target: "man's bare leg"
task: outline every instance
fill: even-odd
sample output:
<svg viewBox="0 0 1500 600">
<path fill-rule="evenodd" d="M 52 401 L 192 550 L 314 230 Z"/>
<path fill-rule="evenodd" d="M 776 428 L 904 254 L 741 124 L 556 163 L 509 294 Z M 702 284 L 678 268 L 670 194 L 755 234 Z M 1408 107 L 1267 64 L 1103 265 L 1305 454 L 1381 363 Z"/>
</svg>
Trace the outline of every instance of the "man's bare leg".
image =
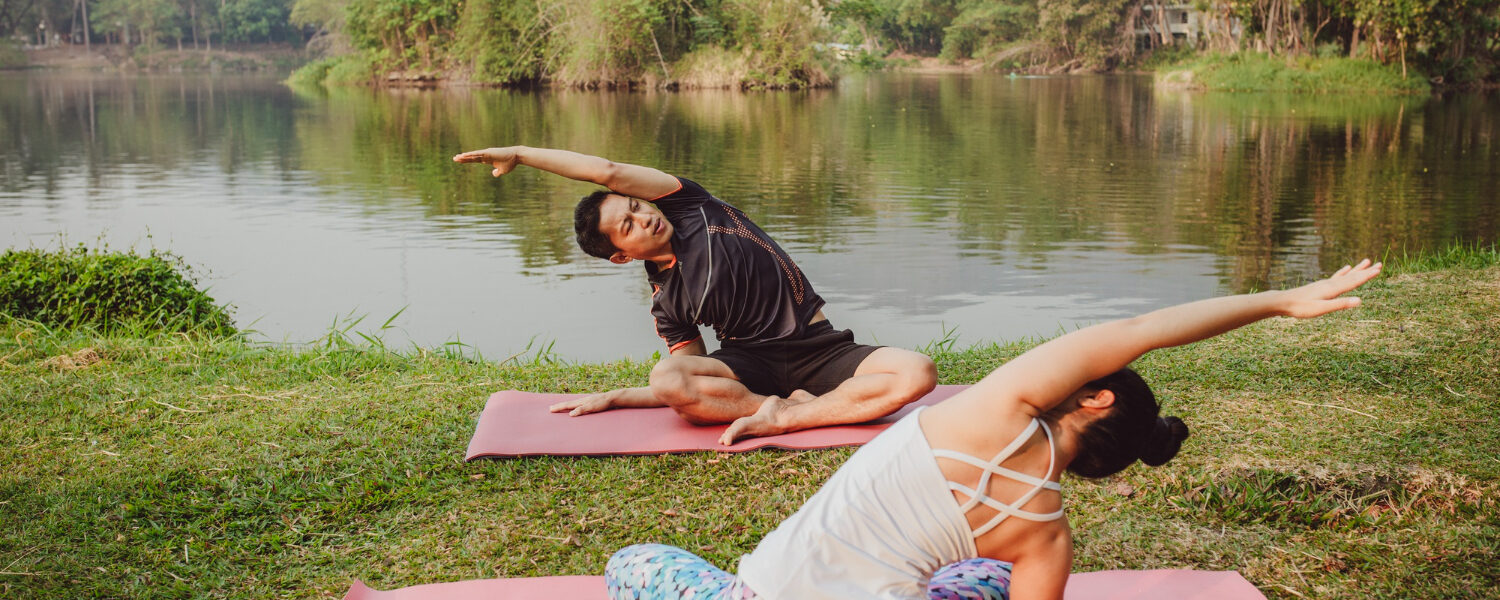
<svg viewBox="0 0 1500 600">
<path fill-rule="evenodd" d="M 702 425 L 728 423 L 755 413 L 767 398 L 751 391 L 738 380 L 734 373 L 725 363 L 711 357 L 686 355 L 668 357 L 656 363 L 650 375 L 649 388 L 659 401 L 672 408 L 684 419 L 693 424 Z"/>
<path fill-rule="evenodd" d="M 800 390 L 785 398 L 766 396 L 753 414 L 734 420 L 719 440 L 727 446 L 739 438 L 773 435 L 822 426 L 863 422 L 888 415 L 931 391 L 936 386 L 936 368 L 931 359 L 919 353 L 897 348 L 885 347 L 876 350 L 861 362 L 853 377 L 826 394 L 817 397 Z"/>
</svg>

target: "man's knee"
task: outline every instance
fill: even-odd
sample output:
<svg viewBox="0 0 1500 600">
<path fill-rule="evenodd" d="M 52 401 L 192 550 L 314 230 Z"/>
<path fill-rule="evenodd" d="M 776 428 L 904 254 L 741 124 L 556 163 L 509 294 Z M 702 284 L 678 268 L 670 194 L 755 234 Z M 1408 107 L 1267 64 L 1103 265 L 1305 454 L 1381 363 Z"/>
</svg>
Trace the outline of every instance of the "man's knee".
<svg viewBox="0 0 1500 600">
<path fill-rule="evenodd" d="M 695 425 L 706 425 L 722 423 L 722 421 L 704 417 L 699 414 L 704 409 L 701 405 L 702 397 L 707 391 L 702 386 L 704 375 L 693 370 L 689 360 L 675 357 L 668 357 L 658 362 L 653 368 L 649 378 L 649 387 L 655 397 L 672 409 L 683 419 Z"/>
<path fill-rule="evenodd" d="M 690 402 L 693 395 L 689 387 L 691 378 L 687 366 L 687 361 L 677 357 L 668 357 L 659 361 L 653 368 L 649 376 L 648 385 L 654 395 L 660 400 L 670 406 L 675 407 L 686 402 Z"/>
<path fill-rule="evenodd" d="M 906 402 L 914 401 L 930 392 L 935 388 L 937 380 L 937 372 L 935 363 L 931 358 L 923 354 L 911 351 L 902 350 L 900 354 L 892 361 L 891 372 L 896 375 L 897 381 L 892 391 L 898 391 Z"/>
</svg>

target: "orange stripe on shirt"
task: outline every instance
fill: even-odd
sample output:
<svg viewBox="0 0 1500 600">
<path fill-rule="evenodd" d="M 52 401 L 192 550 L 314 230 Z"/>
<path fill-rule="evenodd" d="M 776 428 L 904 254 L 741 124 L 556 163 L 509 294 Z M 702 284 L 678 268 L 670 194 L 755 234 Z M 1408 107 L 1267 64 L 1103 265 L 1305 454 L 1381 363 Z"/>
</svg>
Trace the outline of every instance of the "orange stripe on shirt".
<svg viewBox="0 0 1500 600">
<path fill-rule="evenodd" d="M 648 199 L 649 202 L 654 202 L 660 199 L 665 197 L 676 193 L 682 189 L 683 185 L 682 181 L 674 176 L 674 179 L 677 179 L 677 187 L 671 191 L 660 195 L 654 198 Z"/>
<path fill-rule="evenodd" d="M 686 341 L 673 345 L 669 346 L 669 353 L 674 352 L 679 349 L 682 348 L 702 339 L 702 337 L 700 336 L 690 340 Z"/>
</svg>

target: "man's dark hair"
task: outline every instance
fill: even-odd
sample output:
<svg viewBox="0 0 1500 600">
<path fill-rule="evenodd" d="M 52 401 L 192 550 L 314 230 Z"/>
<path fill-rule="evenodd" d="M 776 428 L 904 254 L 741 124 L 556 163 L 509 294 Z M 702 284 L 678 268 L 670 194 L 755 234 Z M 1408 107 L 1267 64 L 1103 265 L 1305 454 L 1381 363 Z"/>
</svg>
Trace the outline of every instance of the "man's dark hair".
<svg viewBox="0 0 1500 600">
<path fill-rule="evenodd" d="M 575 208 L 575 235 L 580 248 L 588 254 L 599 258 L 608 259 L 619 250 L 600 229 L 600 208 L 602 203 L 612 192 L 605 190 L 600 190 L 583 197 Z"/>
<path fill-rule="evenodd" d="M 1127 367 L 1084 385 L 1082 389 L 1092 391 L 1110 390 L 1115 396 L 1113 405 L 1105 415 L 1090 423 L 1078 434 L 1078 453 L 1067 469 L 1078 476 L 1089 478 L 1105 477 L 1120 472 L 1138 459 L 1150 466 L 1160 466 L 1175 456 L 1189 433 L 1187 425 L 1178 417 L 1159 417 L 1159 407 L 1152 391 L 1139 374 Z M 1062 416 L 1049 411 L 1045 418 L 1053 425 Z"/>
</svg>

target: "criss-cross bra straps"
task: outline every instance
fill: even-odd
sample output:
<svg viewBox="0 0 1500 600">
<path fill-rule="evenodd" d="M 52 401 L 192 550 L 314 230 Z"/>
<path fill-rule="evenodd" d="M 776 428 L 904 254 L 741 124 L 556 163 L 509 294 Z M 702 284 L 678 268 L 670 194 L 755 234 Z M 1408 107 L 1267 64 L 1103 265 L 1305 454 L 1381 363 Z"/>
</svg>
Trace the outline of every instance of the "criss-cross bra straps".
<svg viewBox="0 0 1500 600">
<path fill-rule="evenodd" d="M 1033 418 L 1030 424 L 1019 436 L 987 462 L 966 454 L 946 449 L 934 449 L 933 453 L 936 457 L 956 460 L 983 470 L 977 485 L 978 491 L 953 481 L 948 482 L 950 489 L 965 494 L 970 499 L 959 507 L 961 513 L 966 514 L 981 503 L 999 512 L 994 518 L 972 532 L 977 539 L 1012 515 L 1032 521 L 1050 521 L 1063 517 L 1063 510 L 1045 514 L 1027 511 L 1020 509 L 1044 489 L 1061 490 L 1059 483 L 998 466 L 1027 441 L 1039 427 L 1044 431 L 1048 442 L 1049 458 L 1047 474 L 1051 473 L 1055 466 L 1055 449 L 1050 428 L 1039 419 Z M 999 475 L 1024 483 L 1033 484 L 1033 488 L 1012 503 L 1008 504 L 987 496 L 986 491 L 992 475 Z"/>
</svg>

